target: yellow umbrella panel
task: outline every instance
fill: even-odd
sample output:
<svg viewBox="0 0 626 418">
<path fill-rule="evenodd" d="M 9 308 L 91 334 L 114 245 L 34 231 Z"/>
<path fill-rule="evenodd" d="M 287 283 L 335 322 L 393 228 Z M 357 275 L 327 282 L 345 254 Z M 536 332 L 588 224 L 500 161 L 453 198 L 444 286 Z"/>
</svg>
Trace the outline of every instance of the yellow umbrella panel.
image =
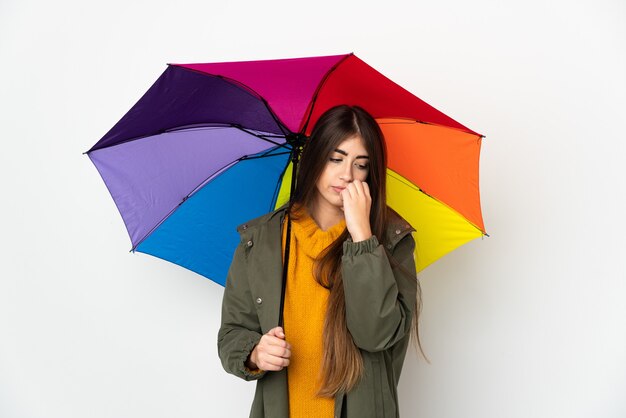
<svg viewBox="0 0 626 418">
<path fill-rule="evenodd" d="M 449 207 L 424 193 L 406 179 L 388 168 L 387 175 L 387 204 L 402 216 L 417 231 L 413 233 L 416 242 L 415 257 L 417 273 L 422 270 L 433 262 L 462 245 L 476 238 L 482 236 L 482 232 L 457 212 Z"/>
</svg>

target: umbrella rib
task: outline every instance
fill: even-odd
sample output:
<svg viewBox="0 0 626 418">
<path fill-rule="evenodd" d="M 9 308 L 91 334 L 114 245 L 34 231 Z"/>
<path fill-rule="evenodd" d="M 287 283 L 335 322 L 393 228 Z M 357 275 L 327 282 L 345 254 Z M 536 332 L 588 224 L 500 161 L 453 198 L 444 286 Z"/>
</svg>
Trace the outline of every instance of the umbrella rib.
<svg viewBox="0 0 626 418">
<path fill-rule="evenodd" d="M 289 133 L 289 129 L 285 127 L 283 123 L 279 119 L 272 109 L 269 104 L 264 97 L 251 87 L 240 81 L 223 75 L 215 74 L 203 73 L 205 74 L 214 76 L 222 79 L 228 82 L 241 87 L 247 91 L 258 99 L 262 101 L 268 112 L 272 117 L 274 121 L 283 134 L 286 135 Z M 287 131 L 284 130 L 287 129 Z"/>
<path fill-rule="evenodd" d="M 302 133 L 305 133 L 312 115 L 314 106 L 320 91 L 324 84 L 334 70 L 346 60 L 346 59 L 355 54 L 351 53 L 347 55 L 334 65 L 331 68 L 324 76 L 320 82 L 315 92 L 311 101 L 310 106 L 308 109 L 308 114 L 307 119 L 303 128 Z"/>
<path fill-rule="evenodd" d="M 458 128 L 448 126 L 420 120 L 410 118 L 400 117 L 382 117 L 380 118 L 376 118 L 378 124 L 380 125 L 411 124 L 415 124 L 415 123 L 444 128 L 462 132 L 470 134 L 466 130 Z M 396 121 L 379 122 L 379 119 L 396 119 Z M 474 134 L 483 139 L 487 136 L 480 134 Z"/>
<path fill-rule="evenodd" d="M 135 251 L 138 246 L 168 218 L 195 192 L 210 181 L 211 179 L 216 177 L 219 173 L 223 171 L 237 163 L 241 159 L 239 158 L 223 166 L 214 172 L 202 181 L 195 187 L 174 207 L 159 221 L 147 232 L 144 235 L 137 243 L 137 244 L 132 247 L 131 251 Z"/>
<path fill-rule="evenodd" d="M 231 125 L 234 127 L 241 130 L 242 131 L 258 138 L 275 145 L 283 148 L 290 149 L 287 145 L 283 143 L 283 144 L 267 139 L 271 136 L 265 135 L 257 134 L 247 129 L 242 126 L 236 125 Z M 278 136 L 272 136 L 270 137 L 282 138 L 286 138 L 283 136 L 276 135 Z"/>
<path fill-rule="evenodd" d="M 246 160 L 250 160 L 255 159 L 272 157 L 278 155 L 290 154 L 290 152 L 285 152 L 270 154 L 275 148 L 260 155 L 251 155 L 253 156 L 245 155 L 240 157 L 226 164 L 220 168 L 216 170 L 210 175 L 201 182 L 184 197 L 178 205 L 179 207 L 186 200 L 190 197 L 198 190 L 203 187 L 213 179 L 221 173 L 234 165 L 239 162 Z"/>
<path fill-rule="evenodd" d="M 240 88 L 244 91 L 257 99 L 261 100 L 277 125 L 280 130 L 285 134 L 289 133 L 288 129 L 283 124 L 274 113 L 264 97 L 251 87 L 244 83 L 239 80 L 220 74 L 216 74 L 207 72 L 192 68 L 184 67 L 180 67 L 179 65 L 175 64 L 168 63 L 168 66 L 176 66 L 180 68 L 184 68 L 185 71 L 189 71 L 198 73 L 206 76 L 218 78 L 226 82 L 234 85 Z M 287 129 L 287 132 L 284 130 Z"/>
<path fill-rule="evenodd" d="M 248 134 L 256 137 L 277 146 L 286 147 L 285 144 L 278 143 L 267 138 L 286 138 L 282 135 L 274 135 L 258 134 L 253 131 L 238 124 L 226 123 L 220 126 L 223 127 L 232 127 L 240 130 Z M 179 130 L 188 129 L 184 127 L 172 128 L 165 131 L 166 132 L 173 132 Z M 212 126 L 213 125 L 207 125 L 203 127 Z M 193 126 L 198 126 L 197 124 Z"/>
<path fill-rule="evenodd" d="M 191 130 L 194 128 L 226 128 L 230 127 L 235 128 L 275 145 L 285 146 L 267 138 L 285 138 L 285 135 L 258 134 L 238 124 L 230 123 L 210 122 L 212 123 L 200 124 L 194 124 L 162 129 L 160 129 L 156 132 L 134 137 L 118 142 L 114 144 L 101 147 L 95 150 L 89 150 L 82 153 L 84 154 L 88 154 L 92 152 L 125 144 L 129 142 L 135 141 L 163 134 L 184 130 Z"/>
<path fill-rule="evenodd" d="M 279 128 L 280 128 L 284 135 L 286 135 L 290 133 L 288 127 L 286 132 L 284 128 L 283 130 L 283 125 L 271 108 L 269 104 L 266 100 L 265 98 L 260 95 L 259 96 L 263 103 L 266 108 L 276 123 Z"/>
<path fill-rule="evenodd" d="M 243 156 L 238 159 L 239 161 L 246 160 L 256 159 L 263 158 L 271 157 L 279 155 L 291 154 L 291 151 L 285 151 L 287 152 L 276 153 L 269 155 L 268 156 L 269 152 L 265 154 L 256 156 Z"/>
<path fill-rule="evenodd" d="M 395 178 L 396 180 L 413 189 L 423 193 L 430 197 L 432 197 L 421 189 L 420 187 L 415 185 L 414 183 L 407 181 L 404 179 L 398 176 L 394 175 L 393 171 L 386 173 L 390 176 Z"/>
<path fill-rule="evenodd" d="M 207 184 L 221 173 L 241 161 L 255 159 L 272 157 L 278 155 L 290 154 L 291 152 L 285 152 L 270 154 L 270 153 L 277 148 L 273 148 L 260 155 L 255 155 L 251 156 L 247 155 L 242 156 L 226 164 L 212 173 L 191 190 L 187 195 L 183 197 L 181 201 L 173 208 L 158 222 L 132 247 L 130 251 L 134 252 L 139 245 L 167 219 L 188 199 L 196 192 Z"/>
<path fill-rule="evenodd" d="M 401 177 L 397 175 L 392 171 L 387 173 L 387 174 L 406 186 L 418 191 L 422 193 L 432 199 L 448 208 L 450 210 L 458 214 L 462 217 L 471 225 L 477 229 L 483 234 L 489 237 L 489 235 L 484 231 L 472 222 L 470 221 L 462 214 L 457 210 L 453 208 L 441 200 L 426 192 L 422 189 L 411 182 L 406 180 Z"/>
<path fill-rule="evenodd" d="M 89 150 L 82 153 L 85 154 L 103 149 L 110 148 L 121 145 L 138 140 L 155 136 L 160 135 L 165 133 L 174 132 L 178 130 L 191 129 L 191 127 L 204 128 L 211 127 L 222 128 L 230 126 L 230 124 L 215 122 L 216 123 L 198 124 L 189 124 L 178 127 L 166 128 L 160 129 L 155 132 L 147 134 L 129 138 L 119 142 L 109 145 L 102 147 L 100 147 L 95 150 Z"/>
</svg>

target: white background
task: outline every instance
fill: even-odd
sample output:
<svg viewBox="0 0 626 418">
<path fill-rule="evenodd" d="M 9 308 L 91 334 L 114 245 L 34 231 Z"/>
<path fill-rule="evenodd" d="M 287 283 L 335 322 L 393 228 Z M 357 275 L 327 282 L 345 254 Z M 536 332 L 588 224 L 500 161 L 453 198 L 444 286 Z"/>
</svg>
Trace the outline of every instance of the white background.
<svg viewBox="0 0 626 418">
<path fill-rule="evenodd" d="M 196 274 L 145 254 L 129 254 L 130 241 L 115 205 L 85 152 L 120 119 L 171 62 L 186 63 L 299 57 L 353 53 L 393 80 L 468 127 L 483 134 L 480 181 L 484 217 L 489 238 L 475 240 L 435 263 L 421 274 L 424 303 L 421 325 L 421 338 L 431 364 L 409 351 L 400 383 L 401 416 L 433 418 L 619 418 L 626 417 L 626 229 L 625 225 L 626 141 L 623 125 L 626 111 L 626 4 L 623 0 L 583 1 L 417 1 L 247 2 L 176 1 L 108 2 L 0 0 L 0 181 L 2 198 L 0 223 L 0 418 L 247 417 L 255 385 L 224 373 L 215 350 L 223 288 Z"/>
</svg>

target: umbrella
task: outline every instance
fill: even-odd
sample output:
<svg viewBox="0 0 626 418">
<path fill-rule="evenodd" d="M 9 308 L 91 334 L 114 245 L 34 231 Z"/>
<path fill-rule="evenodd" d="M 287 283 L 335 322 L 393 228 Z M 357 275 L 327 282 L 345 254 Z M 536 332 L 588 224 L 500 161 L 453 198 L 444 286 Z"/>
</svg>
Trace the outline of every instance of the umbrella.
<svg viewBox="0 0 626 418">
<path fill-rule="evenodd" d="M 482 136 L 442 113 L 386 77 L 353 54 L 269 60 L 186 64 L 170 64 L 137 103 L 86 153 L 99 171 L 122 217 L 132 243 L 132 251 L 146 253 L 182 266 L 223 285 L 239 237 L 235 226 L 282 206 L 289 198 L 294 158 L 322 112 L 338 104 L 360 105 L 375 117 L 384 134 L 388 152 L 388 204 L 415 227 L 417 271 L 421 270 L 452 250 L 486 233 L 481 214 L 478 179 L 479 157 Z"/>
</svg>

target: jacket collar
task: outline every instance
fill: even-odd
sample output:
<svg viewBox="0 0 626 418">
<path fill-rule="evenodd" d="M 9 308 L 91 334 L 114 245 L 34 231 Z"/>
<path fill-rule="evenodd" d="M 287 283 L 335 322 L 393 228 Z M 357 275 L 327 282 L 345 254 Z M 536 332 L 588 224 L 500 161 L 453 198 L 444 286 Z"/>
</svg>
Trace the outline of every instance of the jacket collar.
<svg viewBox="0 0 626 418">
<path fill-rule="evenodd" d="M 380 241 L 386 245 L 388 250 L 392 250 L 401 239 L 409 233 L 414 232 L 414 228 L 395 211 L 391 208 L 387 227 L 385 233 L 385 239 Z M 277 209 L 238 226 L 237 230 L 242 236 L 248 231 L 253 230 L 260 225 L 267 224 L 282 224 L 284 220 L 288 205 L 287 203 Z"/>
</svg>

